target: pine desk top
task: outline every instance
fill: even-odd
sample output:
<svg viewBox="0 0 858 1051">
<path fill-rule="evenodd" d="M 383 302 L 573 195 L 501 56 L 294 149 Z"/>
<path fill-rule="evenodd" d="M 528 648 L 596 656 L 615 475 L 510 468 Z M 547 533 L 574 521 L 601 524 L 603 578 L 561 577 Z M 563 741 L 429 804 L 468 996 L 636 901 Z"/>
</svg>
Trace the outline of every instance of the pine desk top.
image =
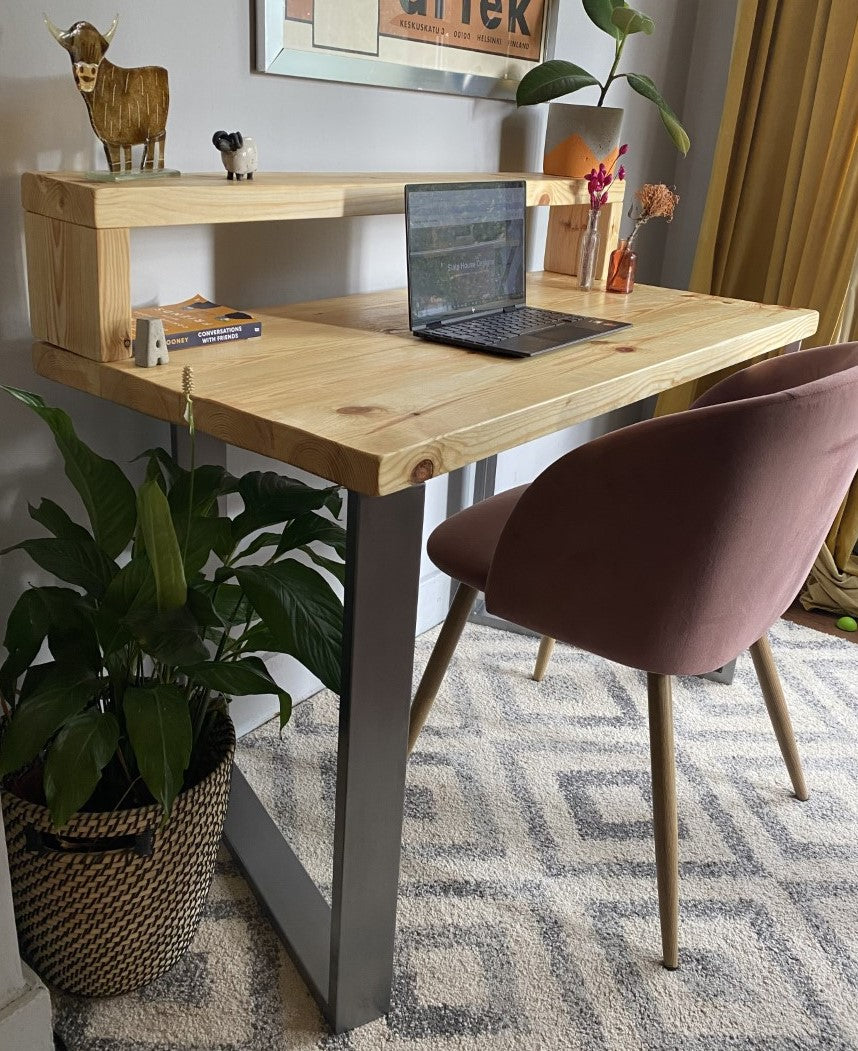
<svg viewBox="0 0 858 1051">
<path fill-rule="evenodd" d="M 814 334 L 819 319 L 816 311 L 759 304 L 641 285 L 629 296 L 577 291 L 577 279 L 548 272 L 528 275 L 529 304 L 631 322 L 633 327 L 531 359 L 508 359 L 418 340 L 409 335 L 405 290 L 351 296 L 277 308 L 264 313 L 262 338 L 174 352 L 169 365 L 143 370 L 130 361 L 98 362 L 41 342 L 34 346 L 34 366 L 40 375 L 171 422 L 182 422 L 181 372 L 185 363 L 194 366 L 195 418 L 199 429 L 232 444 L 278 459 L 367 495 L 387 494 L 733 364 L 740 363 Z"/>
</svg>

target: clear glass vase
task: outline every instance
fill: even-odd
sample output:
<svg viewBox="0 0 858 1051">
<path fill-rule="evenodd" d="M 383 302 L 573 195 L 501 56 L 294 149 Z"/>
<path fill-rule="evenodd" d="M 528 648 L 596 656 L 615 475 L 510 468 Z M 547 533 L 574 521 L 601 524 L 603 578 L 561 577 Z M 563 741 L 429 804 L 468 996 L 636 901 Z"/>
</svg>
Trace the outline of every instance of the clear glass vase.
<svg viewBox="0 0 858 1051">
<path fill-rule="evenodd" d="M 599 209 L 590 209 L 586 228 L 582 231 L 579 244 L 577 273 L 578 277 L 579 288 L 586 291 L 592 288 L 595 276 L 597 259 L 599 251 L 600 237 L 598 227 Z"/>
<path fill-rule="evenodd" d="M 634 288 L 637 258 L 636 252 L 631 248 L 629 239 L 621 239 L 617 248 L 611 253 L 606 286 L 607 291 L 617 293 L 631 293 Z"/>
</svg>

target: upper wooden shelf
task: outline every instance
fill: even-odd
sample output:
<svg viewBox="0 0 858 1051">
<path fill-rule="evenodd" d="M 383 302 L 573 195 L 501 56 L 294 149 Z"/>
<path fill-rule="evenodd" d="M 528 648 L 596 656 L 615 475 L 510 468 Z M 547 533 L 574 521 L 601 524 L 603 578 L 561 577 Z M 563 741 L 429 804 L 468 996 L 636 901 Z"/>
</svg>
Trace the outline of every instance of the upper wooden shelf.
<svg viewBox="0 0 858 1051">
<path fill-rule="evenodd" d="M 525 173 L 257 173 L 252 181 L 229 181 L 223 172 L 115 182 L 88 179 L 83 173 L 23 173 L 21 188 L 24 209 L 31 325 L 34 336 L 79 355 L 101 361 L 124 360 L 131 355 L 131 228 L 400 214 L 404 211 L 404 186 L 409 183 L 526 180 L 528 204 L 550 207 L 544 267 L 552 272 L 574 273 L 580 232 L 586 227 L 589 205 L 586 181 Z M 610 248 L 616 243 L 623 214 L 624 182 L 613 183 L 600 218 L 601 245 L 596 274 L 605 279 Z"/>
<path fill-rule="evenodd" d="M 252 181 L 229 181 L 224 174 L 193 174 L 136 181 L 109 182 L 88 180 L 83 173 L 25 173 L 22 177 L 22 203 L 27 212 L 81 226 L 99 229 L 118 229 L 180 225 L 323 218 L 402 213 L 405 184 L 412 183 L 526 179 L 528 205 L 587 205 L 586 182 L 529 173 L 301 173 L 257 173 Z M 623 202 L 624 184 L 616 182 L 610 189 L 610 202 Z"/>
</svg>

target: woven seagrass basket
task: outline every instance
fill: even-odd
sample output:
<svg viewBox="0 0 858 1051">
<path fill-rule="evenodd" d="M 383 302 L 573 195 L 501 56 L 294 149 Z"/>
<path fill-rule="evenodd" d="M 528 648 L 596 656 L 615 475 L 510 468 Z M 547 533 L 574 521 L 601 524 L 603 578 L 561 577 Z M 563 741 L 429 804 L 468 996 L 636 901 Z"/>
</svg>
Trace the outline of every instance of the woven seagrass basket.
<svg viewBox="0 0 858 1051">
<path fill-rule="evenodd" d="M 77 813 L 59 834 L 52 830 L 48 810 L 4 790 L 0 794 L 5 823 L 14 906 L 22 956 L 47 983 L 67 992 L 90 997 L 114 996 L 131 991 L 167 972 L 187 949 L 196 931 L 211 882 L 226 813 L 235 736 L 232 722 L 224 715 L 215 722 L 210 733 L 211 756 L 206 777 L 177 797 L 169 822 L 161 828 L 161 810 L 155 805 L 108 813 Z"/>
</svg>

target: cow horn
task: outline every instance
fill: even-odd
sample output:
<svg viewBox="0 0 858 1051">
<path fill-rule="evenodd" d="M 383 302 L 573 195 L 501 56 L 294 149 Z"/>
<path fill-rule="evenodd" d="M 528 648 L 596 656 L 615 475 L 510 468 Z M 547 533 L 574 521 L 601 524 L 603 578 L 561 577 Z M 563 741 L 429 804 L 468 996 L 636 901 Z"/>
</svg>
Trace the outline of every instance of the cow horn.
<svg viewBox="0 0 858 1051">
<path fill-rule="evenodd" d="M 50 20 L 46 14 L 43 14 L 45 24 L 48 30 L 57 42 L 68 50 L 66 33 L 61 30 Z"/>
<path fill-rule="evenodd" d="M 110 44 L 116 31 L 118 23 L 118 13 L 112 23 L 110 27 L 103 35 L 108 44 Z"/>
</svg>

